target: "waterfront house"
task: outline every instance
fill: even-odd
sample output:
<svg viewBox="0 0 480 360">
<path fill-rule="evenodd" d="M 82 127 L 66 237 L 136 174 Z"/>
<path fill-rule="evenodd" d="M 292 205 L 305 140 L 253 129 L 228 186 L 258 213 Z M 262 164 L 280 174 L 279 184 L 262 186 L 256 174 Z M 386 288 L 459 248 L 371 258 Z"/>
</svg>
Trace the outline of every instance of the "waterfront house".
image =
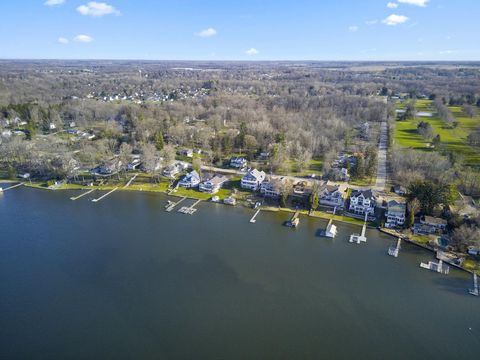
<svg viewBox="0 0 480 360">
<path fill-rule="evenodd" d="M 247 165 L 247 160 L 243 157 L 232 157 L 229 163 L 230 167 L 241 169 L 245 168 Z"/>
<path fill-rule="evenodd" d="M 225 176 L 221 175 L 215 175 L 210 179 L 203 182 L 199 184 L 199 189 L 201 192 L 205 192 L 213 194 L 217 193 L 220 189 L 228 180 L 229 179 Z"/>
<path fill-rule="evenodd" d="M 197 171 L 193 170 L 182 178 L 179 182 L 178 185 L 182 187 L 189 188 L 193 188 L 199 185 L 200 183 L 200 176 Z"/>
<path fill-rule="evenodd" d="M 267 197 L 275 199 L 279 199 L 285 186 L 286 180 L 284 177 L 278 178 L 269 177 L 265 179 L 265 180 L 260 186 L 260 193 L 265 197 Z"/>
<path fill-rule="evenodd" d="M 310 182 L 306 181 L 299 181 L 293 185 L 292 194 L 291 192 L 292 200 L 298 202 L 303 202 L 307 200 L 310 196 L 312 192 L 312 185 Z"/>
<path fill-rule="evenodd" d="M 260 186 L 263 182 L 264 181 L 266 176 L 265 172 L 261 171 L 256 170 L 258 169 L 253 169 L 248 172 L 241 180 L 241 187 L 244 189 L 255 191 L 259 190 Z"/>
<path fill-rule="evenodd" d="M 319 200 L 319 204 L 322 205 L 334 207 L 341 209 L 344 207 L 345 199 L 345 192 L 346 188 L 345 186 L 337 185 L 327 183 L 322 185 L 319 189 L 318 194 Z"/>
<path fill-rule="evenodd" d="M 375 210 L 376 202 L 376 198 L 371 190 L 354 190 L 351 194 L 350 198 L 349 211 L 355 214 L 360 215 L 370 214 L 373 215 Z"/>
<path fill-rule="evenodd" d="M 435 217 L 429 216 L 422 216 L 419 222 L 414 224 L 413 228 L 413 232 L 417 234 L 436 234 L 434 233 L 441 234 L 445 230 L 447 225 L 447 221 L 443 219 Z"/>
<path fill-rule="evenodd" d="M 422 216 L 420 219 L 420 224 L 425 225 L 431 228 L 433 233 L 438 232 L 436 233 L 440 233 L 442 232 L 446 229 L 447 225 L 447 220 L 436 217 L 428 216 Z"/>
<path fill-rule="evenodd" d="M 386 216 L 385 227 L 389 228 L 402 227 L 405 223 L 405 219 L 406 207 L 405 203 L 401 203 L 395 200 L 392 200 L 387 203 L 387 209 Z"/>
</svg>

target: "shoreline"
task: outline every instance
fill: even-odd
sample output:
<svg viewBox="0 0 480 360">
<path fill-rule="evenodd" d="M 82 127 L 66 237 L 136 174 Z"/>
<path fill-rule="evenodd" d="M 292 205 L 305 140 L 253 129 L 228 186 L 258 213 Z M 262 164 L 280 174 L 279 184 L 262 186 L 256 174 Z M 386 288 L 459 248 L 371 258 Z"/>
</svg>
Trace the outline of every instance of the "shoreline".
<svg viewBox="0 0 480 360">
<path fill-rule="evenodd" d="M 117 191 L 121 191 L 159 193 L 167 196 L 180 197 L 186 197 L 191 199 L 207 201 L 212 198 L 212 194 L 199 192 L 188 189 L 180 189 L 180 194 L 178 191 L 169 193 L 169 188 L 165 182 L 163 187 L 158 184 L 138 184 L 125 187 L 118 187 L 114 185 L 96 186 L 87 186 L 67 184 L 63 184 L 55 188 L 50 188 L 43 186 L 43 183 L 24 183 L 24 186 L 32 189 L 53 191 L 80 190 L 90 190 L 109 191 L 118 188 Z M 341 215 L 334 215 L 330 213 L 318 210 L 311 213 L 307 210 L 299 210 L 300 214 L 310 217 L 326 220 L 332 220 L 347 224 L 361 226 L 363 225 L 363 221 L 358 219 L 348 217 Z M 436 254 L 436 250 L 431 247 L 413 240 L 403 234 L 397 234 L 393 233 L 387 229 L 372 225 L 371 223 L 367 223 L 367 228 L 376 229 L 380 232 L 395 238 L 400 237 L 407 242 L 430 252 Z M 286 208 L 271 206 L 261 206 L 257 209 L 270 212 L 282 212 L 288 214 L 298 211 L 290 208 Z M 451 266 L 471 274 L 480 273 L 480 271 L 471 270 L 456 264 L 448 262 Z M 0 183 L 15 183 L 15 180 L 2 180 Z M 239 202 L 240 206 L 248 208 L 243 202 Z M 201 194 L 204 196 L 199 196 Z"/>
</svg>

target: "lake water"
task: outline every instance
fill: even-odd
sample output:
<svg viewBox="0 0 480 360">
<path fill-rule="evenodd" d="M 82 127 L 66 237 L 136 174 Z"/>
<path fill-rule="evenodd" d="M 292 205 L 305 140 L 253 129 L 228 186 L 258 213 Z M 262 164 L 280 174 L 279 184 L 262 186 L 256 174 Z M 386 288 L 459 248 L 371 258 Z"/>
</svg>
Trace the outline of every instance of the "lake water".
<svg viewBox="0 0 480 360">
<path fill-rule="evenodd" d="M 420 269 L 419 263 L 433 258 L 432 254 L 405 243 L 397 259 L 387 256 L 387 248 L 396 241 L 374 230 L 367 230 L 368 244 L 348 244 L 348 234 L 361 230 L 357 226 L 338 224 L 339 232 L 335 240 L 316 237 L 317 230 L 325 226 L 325 221 L 301 217 L 300 228 L 293 230 L 281 226 L 288 214 L 260 213 L 255 224 L 248 223 L 254 210 L 201 202 L 194 216 L 164 212 L 167 197 L 157 194 L 116 192 L 98 203 L 91 203 L 94 193 L 76 201 L 68 200 L 75 192 L 52 192 L 19 188 L 0 195 L 0 359 L 430 359 L 476 359 L 480 348 L 480 299 L 467 294 L 472 281 L 467 274 L 454 270 L 447 276 Z"/>
</svg>

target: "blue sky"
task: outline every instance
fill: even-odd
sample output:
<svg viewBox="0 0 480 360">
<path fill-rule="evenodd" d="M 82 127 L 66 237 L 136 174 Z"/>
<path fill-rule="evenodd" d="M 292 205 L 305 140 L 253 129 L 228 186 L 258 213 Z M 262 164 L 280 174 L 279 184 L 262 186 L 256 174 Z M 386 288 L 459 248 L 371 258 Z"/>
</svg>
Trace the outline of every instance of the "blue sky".
<svg viewBox="0 0 480 360">
<path fill-rule="evenodd" d="M 248 0 L 100 0 L 93 2 L 86 0 L 2 0 L 0 6 L 2 17 L 0 28 L 2 35 L 0 58 L 83 59 L 212 60 L 480 60 L 479 24 L 480 0 L 471 0 L 382 0 L 298 0 L 294 1 Z"/>
</svg>

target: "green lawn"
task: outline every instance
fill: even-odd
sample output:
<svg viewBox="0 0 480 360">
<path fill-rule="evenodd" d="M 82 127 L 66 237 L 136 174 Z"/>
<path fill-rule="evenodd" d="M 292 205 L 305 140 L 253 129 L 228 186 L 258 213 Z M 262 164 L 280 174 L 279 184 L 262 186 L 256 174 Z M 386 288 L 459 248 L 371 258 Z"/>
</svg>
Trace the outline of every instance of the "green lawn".
<svg viewBox="0 0 480 360">
<path fill-rule="evenodd" d="M 480 162 L 480 151 L 468 145 L 466 138 L 474 129 L 480 127 L 480 114 L 473 118 L 466 117 L 462 112 L 460 107 L 449 107 L 459 125 L 455 128 L 448 127 L 445 122 L 435 115 L 431 118 L 425 117 L 419 117 L 416 119 L 409 119 L 405 121 L 396 121 L 394 135 L 395 143 L 404 147 L 428 151 L 432 151 L 430 145 L 417 131 L 417 125 L 421 120 L 430 123 L 436 134 L 440 134 L 441 142 L 448 150 L 464 155 L 466 165 L 478 165 Z M 436 112 L 431 100 L 418 100 L 416 103 L 417 111 Z M 404 104 L 398 104 L 397 108 L 402 109 Z"/>
<path fill-rule="evenodd" d="M 309 176 L 313 174 L 317 177 L 322 175 L 323 161 L 318 159 L 312 159 L 309 163 L 308 167 L 301 171 L 295 171 L 295 162 L 292 160 L 288 160 L 284 170 L 277 173 L 280 175 L 285 175 L 301 177 Z"/>
</svg>

